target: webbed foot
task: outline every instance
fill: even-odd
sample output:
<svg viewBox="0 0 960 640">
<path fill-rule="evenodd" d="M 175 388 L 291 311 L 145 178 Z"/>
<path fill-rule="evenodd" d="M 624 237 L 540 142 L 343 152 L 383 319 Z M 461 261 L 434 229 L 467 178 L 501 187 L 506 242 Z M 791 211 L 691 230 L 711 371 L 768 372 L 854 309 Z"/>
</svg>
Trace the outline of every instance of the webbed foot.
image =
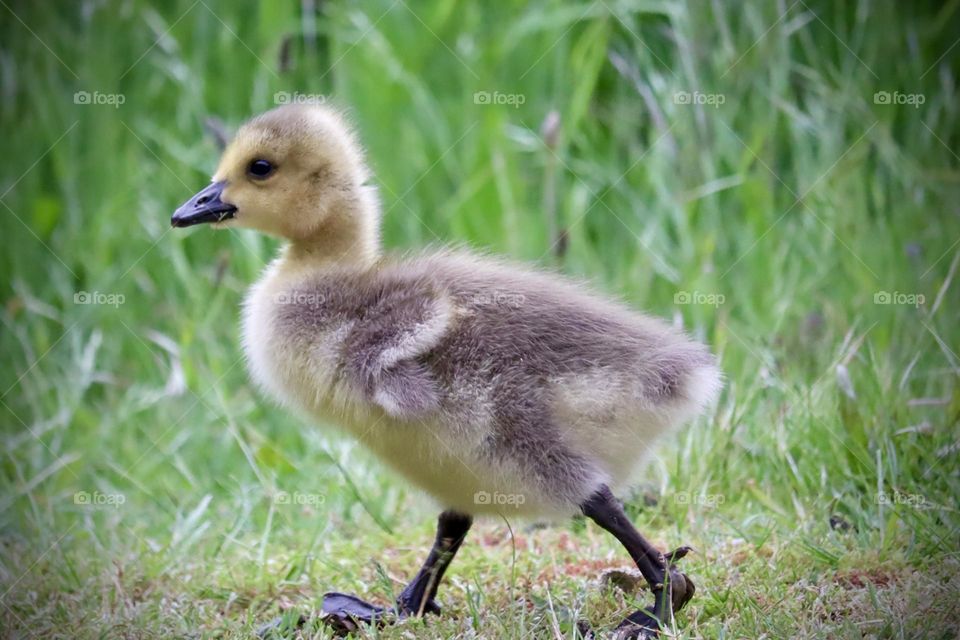
<svg viewBox="0 0 960 640">
<path fill-rule="evenodd" d="M 665 585 L 653 591 L 656 598 L 655 604 L 635 612 L 622 621 L 616 628 L 613 637 L 617 640 L 640 640 L 658 638 L 662 626 L 670 623 L 673 613 L 677 612 L 691 600 L 696 590 L 694 583 L 688 576 L 677 568 L 675 562 L 685 556 L 691 551 L 690 547 L 684 546 L 664 555 L 669 567 L 670 608 L 666 608 Z"/>
<path fill-rule="evenodd" d="M 375 625 L 379 626 L 394 622 L 397 614 L 392 610 L 369 603 L 355 596 L 336 592 L 327 592 L 323 597 L 321 618 L 322 622 L 332 628 L 339 634 L 346 634 L 357 630 L 362 625 Z"/>
<path fill-rule="evenodd" d="M 396 607 L 388 609 L 365 601 L 356 596 L 335 592 L 324 593 L 320 617 L 321 621 L 339 635 L 345 635 L 358 630 L 362 626 L 391 624 L 408 617 L 422 615 L 412 597 L 405 592 L 398 597 Z M 300 629 L 307 623 L 307 617 L 302 614 L 295 618 L 288 616 L 277 618 L 259 628 L 257 634 L 259 638 L 268 639 L 278 632 Z M 422 613 L 440 614 L 440 606 L 432 599 L 423 603 Z"/>
</svg>

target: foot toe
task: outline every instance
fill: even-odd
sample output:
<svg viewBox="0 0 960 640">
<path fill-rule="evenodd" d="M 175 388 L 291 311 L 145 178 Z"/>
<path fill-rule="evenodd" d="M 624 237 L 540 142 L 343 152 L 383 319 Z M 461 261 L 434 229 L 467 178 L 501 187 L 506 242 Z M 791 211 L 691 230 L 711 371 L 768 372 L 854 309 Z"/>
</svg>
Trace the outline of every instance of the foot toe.
<svg viewBox="0 0 960 640">
<path fill-rule="evenodd" d="M 674 612 L 678 611 L 684 607 L 694 596 L 696 588 L 691 578 L 686 574 L 680 571 L 674 566 L 670 566 L 670 579 L 672 608 Z"/>
<path fill-rule="evenodd" d="M 673 563 L 681 559 L 690 553 L 694 549 L 688 545 L 684 545 L 664 555 L 669 563 Z"/>
<path fill-rule="evenodd" d="M 617 640 L 646 640 L 659 637 L 660 626 L 658 621 L 652 614 L 652 607 L 635 612 L 622 621 L 615 629 L 613 637 Z"/>
<path fill-rule="evenodd" d="M 323 622 L 339 632 L 347 633 L 358 630 L 360 624 L 383 624 L 390 612 L 383 608 L 365 601 L 355 596 L 333 592 L 324 594 L 322 606 L 322 618 Z"/>
</svg>

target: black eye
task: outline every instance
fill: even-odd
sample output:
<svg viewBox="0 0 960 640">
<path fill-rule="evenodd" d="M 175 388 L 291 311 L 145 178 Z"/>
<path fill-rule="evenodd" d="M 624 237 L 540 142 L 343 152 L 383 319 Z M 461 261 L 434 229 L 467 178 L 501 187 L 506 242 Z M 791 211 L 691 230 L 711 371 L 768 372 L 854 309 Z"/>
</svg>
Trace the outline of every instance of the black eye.
<svg viewBox="0 0 960 640">
<path fill-rule="evenodd" d="M 274 168 L 272 164 L 269 161 L 261 159 L 256 159 L 251 162 L 248 168 L 248 174 L 253 177 L 258 178 L 264 178 L 268 176 L 273 172 Z"/>
</svg>

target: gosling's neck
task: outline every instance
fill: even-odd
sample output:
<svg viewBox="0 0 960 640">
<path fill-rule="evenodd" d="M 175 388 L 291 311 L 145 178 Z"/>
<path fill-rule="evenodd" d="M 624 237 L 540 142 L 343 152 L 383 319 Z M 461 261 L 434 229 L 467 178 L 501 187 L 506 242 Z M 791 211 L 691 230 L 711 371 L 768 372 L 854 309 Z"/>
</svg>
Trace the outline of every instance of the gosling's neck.
<svg viewBox="0 0 960 640">
<path fill-rule="evenodd" d="M 380 218 L 379 203 L 372 191 L 364 191 L 330 214 L 319 228 L 307 237 L 289 241 L 281 255 L 281 269 L 288 270 L 331 268 L 362 271 L 373 267 L 381 258 L 380 237 Z"/>
</svg>

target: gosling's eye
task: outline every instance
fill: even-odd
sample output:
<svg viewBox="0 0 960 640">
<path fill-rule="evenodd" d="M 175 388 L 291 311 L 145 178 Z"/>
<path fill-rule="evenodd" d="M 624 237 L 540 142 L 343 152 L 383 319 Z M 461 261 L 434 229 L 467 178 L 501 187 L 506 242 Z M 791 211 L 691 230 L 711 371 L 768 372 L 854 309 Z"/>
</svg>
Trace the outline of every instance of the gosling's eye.
<svg viewBox="0 0 960 640">
<path fill-rule="evenodd" d="M 256 159 L 251 162 L 248 168 L 248 174 L 252 177 L 260 179 L 268 177 L 274 170 L 274 166 L 269 161 L 261 159 Z"/>
</svg>

